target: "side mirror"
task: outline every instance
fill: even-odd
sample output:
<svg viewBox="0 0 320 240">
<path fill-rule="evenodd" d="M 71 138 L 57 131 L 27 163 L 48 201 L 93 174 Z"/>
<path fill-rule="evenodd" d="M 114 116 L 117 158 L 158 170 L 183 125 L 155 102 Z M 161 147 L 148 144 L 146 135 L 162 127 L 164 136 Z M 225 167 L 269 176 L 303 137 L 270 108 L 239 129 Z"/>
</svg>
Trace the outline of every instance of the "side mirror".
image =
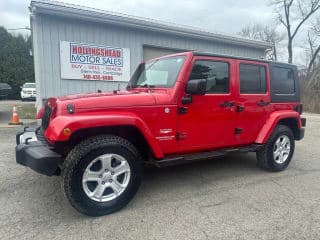
<svg viewBox="0 0 320 240">
<path fill-rule="evenodd" d="M 206 89 L 207 81 L 206 79 L 192 79 L 194 80 L 189 80 L 186 87 L 186 90 L 185 90 L 187 94 L 202 95 L 204 95 L 206 93 Z"/>
</svg>

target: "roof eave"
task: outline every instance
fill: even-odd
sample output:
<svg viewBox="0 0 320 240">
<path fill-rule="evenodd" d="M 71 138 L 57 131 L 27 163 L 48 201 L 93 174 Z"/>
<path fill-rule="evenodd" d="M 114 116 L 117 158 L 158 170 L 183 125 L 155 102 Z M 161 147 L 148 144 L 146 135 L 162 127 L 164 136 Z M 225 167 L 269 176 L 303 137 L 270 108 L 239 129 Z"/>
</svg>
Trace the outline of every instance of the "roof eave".
<svg viewBox="0 0 320 240">
<path fill-rule="evenodd" d="M 155 31 L 167 33 L 172 33 L 178 35 L 201 39 L 209 40 L 237 45 L 248 46 L 255 48 L 265 49 L 273 47 L 270 43 L 237 37 L 223 35 L 223 34 L 212 33 L 199 30 L 188 29 L 188 28 L 177 26 L 172 26 L 150 20 L 150 21 L 125 15 L 118 15 L 112 14 L 106 11 L 95 11 L 91 9 L 86 9 L 70 5 L 65 5 L 61 3 L 54 3 L 45 1 L 32 1 L 30 8 L 33 15 L 38 13 L 42 14 L 57 15 L 62 17 L 71 18 L 103 23 L 109 23 L 122 26 Z"/>
</svg>

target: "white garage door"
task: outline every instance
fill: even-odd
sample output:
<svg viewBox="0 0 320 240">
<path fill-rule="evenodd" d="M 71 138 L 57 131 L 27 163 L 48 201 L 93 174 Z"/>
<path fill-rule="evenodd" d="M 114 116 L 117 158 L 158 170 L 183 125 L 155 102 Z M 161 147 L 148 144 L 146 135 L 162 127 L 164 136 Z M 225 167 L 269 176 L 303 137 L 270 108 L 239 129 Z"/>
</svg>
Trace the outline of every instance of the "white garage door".
<svg viewBox="0 0 320 240">
<path fill-rule="evenodd" d="M 143 49 L 143 60 L 146 61 L 150 59 L 160 57 L 162 56 L 186 51 L 187 50 L 178 50 L 174 49 L 160 48 L 156 47 L 144 46 Z"/>
</svg>

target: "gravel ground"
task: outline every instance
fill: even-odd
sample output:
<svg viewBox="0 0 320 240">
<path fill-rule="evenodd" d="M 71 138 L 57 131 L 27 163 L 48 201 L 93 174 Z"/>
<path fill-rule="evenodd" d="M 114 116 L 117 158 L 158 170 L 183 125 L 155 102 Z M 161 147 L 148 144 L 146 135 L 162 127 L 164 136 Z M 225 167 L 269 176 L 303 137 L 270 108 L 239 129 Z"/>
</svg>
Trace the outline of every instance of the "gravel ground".
<svg viewBox="0 0 320 240">
<path fill-rule="evenodd" d="M 16 128 L 0 128 L 0 239 L 143 239 L 282 239 L 320 239 L 320 159 L 320 149 L 318 145 L 320 136 L 320 115 L 307 114 L 307 129 L 305 139 L 297 143 L 293 161 L 286 171 L 279 173 L 269 173 L 256 168 L 255 154 L 234 155 L 196 163 L 162 169 L 148 169 L 145 173 L 142 186 L 133 201 L 124 209 L 112 215 L 96 218 L 86 217 L 76 212 L 68 203 L 61 191 L 59 177 L 45 177 L 15 163 L 14 152 L 14 141 Z"/>
<path fill-rule="evenodd" d="M 8 124 L 11 121 L 12 117 L 13 106 L 16 105 L 20 120 L 20 122 L 23 122 L 24 124 L 28 124 L 35 121 L 34 119 L 23 119 L 24 117 L 28 117 L 32 116 L 34 118 L 35 114 L 33 113 L 32 108 L 35 107 L 35 102 L 29 101 L 23 102 L 20 100 L 0 100 L 0 128 L 5 127 L 9 127 Z"/>
</svg>

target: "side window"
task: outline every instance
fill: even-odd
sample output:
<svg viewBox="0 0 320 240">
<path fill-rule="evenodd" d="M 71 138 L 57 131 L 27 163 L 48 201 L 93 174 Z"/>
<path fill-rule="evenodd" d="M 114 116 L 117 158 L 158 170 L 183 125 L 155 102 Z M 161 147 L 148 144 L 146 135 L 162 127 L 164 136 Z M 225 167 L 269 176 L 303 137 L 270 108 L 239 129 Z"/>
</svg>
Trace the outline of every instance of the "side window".
<svg viewBox="0 0 320 240">
<path fill-rule="evenodd" d="M 266 91 L 266 69 L 264 66 L 249 64 L 240 64 L 240 93 L 265 93 Z"/>
<path fill-rule="evenodd" d="M 228 93 L 229 91 L 229 65 L 227 62 L 213 61 L 209 61 L 199 60 L 194 63 L 194 64 L 189 80 L 196 79 L 207 79 L 207 85 L 206 92 L 209 93 Z"/>
<path fill-rule="evenodd" d="M 295 92 L 294 74 L 292 69 L 280 67 L 274 67 L 273 70 L 273 76 L 275 76 L 275 78 L 273 82 L 273 88 L 275 93 L 278 94 L 294 94 Z"/>
</svg>

